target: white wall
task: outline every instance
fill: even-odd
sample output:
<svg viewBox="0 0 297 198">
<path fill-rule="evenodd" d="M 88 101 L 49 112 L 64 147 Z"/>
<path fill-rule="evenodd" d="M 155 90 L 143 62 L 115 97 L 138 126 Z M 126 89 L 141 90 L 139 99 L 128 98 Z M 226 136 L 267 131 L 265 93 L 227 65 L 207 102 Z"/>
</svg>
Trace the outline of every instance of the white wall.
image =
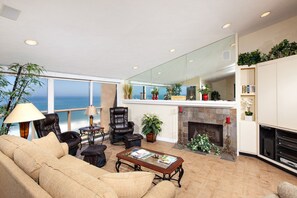
<svg viewBox="0 0 297 198">
<path fill-rule="evenodd" d="M 157 137 L 158 140 L 161 140 L 169 142 L 177 142 L 178 136 L 178 107 L 176 106 L 153 105 L 140 104 L 126 104 L 126 105 L 129 109 L 129 120 L 133 121 L 135 124 L 135 133 L 141 133 L 141 118 L 142 120 L 144 114 L 151 113 L 156 114 L 162 120 L 164 124 L 162 126 L 162 131 Z"/>
<path fill-rule="evenodd" d="M 280 42 L 285 39 L 287 39 L 292 42 L 293 41 L 297 41 L 297 16 L 296 16 L 280 22 L 267 27 L 246 35 L 242 36 L 239 37 L 239 53 L 248 52 L 253 51 L 257 49 L 265 53 L 269 52 L 272 47 Z"/>
</svg>

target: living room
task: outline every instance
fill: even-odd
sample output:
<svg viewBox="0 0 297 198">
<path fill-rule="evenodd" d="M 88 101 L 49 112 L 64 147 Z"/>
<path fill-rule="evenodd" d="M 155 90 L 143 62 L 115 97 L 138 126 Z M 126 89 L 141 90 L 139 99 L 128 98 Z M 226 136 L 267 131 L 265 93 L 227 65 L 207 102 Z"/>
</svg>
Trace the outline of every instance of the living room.
<svg viewBox="0 0 297 198">
<path fill-rule="evenodd" d="M 16 196 L 23 192 L 24 197 L 67 197 L 72 195 L 52 192 L 52 188 L 61 190 L 66 180 L 71 188 L 70 181 L 63 178 L 48 190 L 44 178 L 46 172 L 54 171 L 55 166 L 64 171 L 56 161 L 43 164 L 37 178 L 28 177 L 27 169 L 19 161 L 26 161 L 24 151 L 19 148 L 28 144 L 26 139 L 45 150 L 52 148 L 41 145 L 49 142 L 59 148 L 58 162 L 64 160 L 67 168 L 65 174 L 75 175 L 72 169 L 83 172 L 80 181 L 88 178 L 89 181 L 102 180 L 109 190 L 105 197 L 164 197 L 266 197 L 291 197 L 283 194 L 282 189 L 290 191 L 292 197 L 296 197 L 297 179 L 295 146 L 297 137 L 295 92 L 296 81 L 294 75 L 296 71 L 292 66 L 297 62 L 295 45 L 297 40 L 297 2 L 290 0 L 285 3 L 275 0 L 269 3 L 256 1 L 240 2 L 231 0 L 223 2 L 210 1 L 206 2 L 147 2 L 117 2 L 113 1 L 71 2 L 36 2 L 0 1 L 1 38 L 0 61 L 1 102 L 1 122 L 9 136 L 19 136 L 23 120 L 15 120 L 34 113 L 22 113 L 17 116 L 10 115 L 17 102 L 9 102 L 16 79 L 30 80 L 32 87 L 26 90 L 19 103 L 32 103 L 39 116 L 51 114 L 49 119 L 56 120 L 54 113 L 58 114 L 60 132 L 74 131 L 71 136 L 77 138 L 73 144 L 57 143 L 55 136 L 42 139 L 37 129 L 44 130 L 43 123 L 38 125 L 36 120 L 29 118 L 30 123 L 25 140 L 9 139 L 6 134 L 0 136 L 0 153 L 3 160 L 0 192 L 6 197 L 10 193 Z M 126 157 L 125 148 L 135 145 L 153 154 L 150 158 L 159 161 L 161 156 L 172 156 L 174 161 L 169 166 L 140 162 Z M 113 114 L 119 116 L 119 111 L 125 111 L 124 121 L 133 121 L 130 127 L 134 135 L 117 136 L 111 118 Z M 156 114 L 159 128 L 155 143 L 148 142 L 143 122 L 146 115 Z M 210 140 L 206 153 L 192 141 L 195 137 Z M 22 182 L 18 183 L 10 171 L 23 175 L 30 184 L 24 187 Z M 249 51 L 261 58 L 258 62 L 248 63 L 245 56 Z M 291 51 L 285 51 L 277 58 L 273 52 L 285 45 L 291 47 Z M 28 68 L 43 68 L 40 74 L 30 76 Z M 145 183 L 131 178 L 135 173 L 138 178 L 147 173 Z M 106 185 L 111 179 L 103 174 L 110 174 L 119 181 Z M 50 158 L 38 155 L 36 150 L 27 149 L 34 152 L 39 159 Z M 82 189 L 80 196 L 92 196 Z M 88 183 L 90 188 L 97 189 L 98 185 Z M 140 192 L 130 195 L 129 188 Z M 97 191 L 97 197 L 107 192 Z M 132 170 L 143 170 L 140 174 Z M 84 161 L 95 165 L 87 166 Z M 113 107 L 119 107 L 114 114 Z M 13 186 L 20 186 L 17 192 Z M 86 187 L 82 184 L 78 189 Z M 15 166 L 16 170 L 8 169 Z"/>
</svg>

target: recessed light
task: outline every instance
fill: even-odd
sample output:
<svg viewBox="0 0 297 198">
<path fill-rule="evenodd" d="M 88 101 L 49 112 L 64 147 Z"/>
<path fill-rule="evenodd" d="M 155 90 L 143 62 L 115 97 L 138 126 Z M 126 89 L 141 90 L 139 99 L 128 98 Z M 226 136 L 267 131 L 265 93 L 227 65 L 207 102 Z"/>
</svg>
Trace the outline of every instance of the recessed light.
<svg viewBox="0 0 297 198">
<path fill-rule="evenodd" d="M 231 24 L 229 23 L 226 24 L 221 27 L 224 29 L 225 29 L 231 26 Z"/>
<path fill-rule="evenodd" d="M 162 72 L 158 72 L 158 75 L 162 74 L 160 73 Z"/>
<path fill-rule="evenodd" d="M 175 52 L 175 49 L 171 49 L 170 52 Z"/>
<path fill-rule="evenodd" d="M 28 40 L 23 41 L 26 42 L 24 43 L 31 46 L 35 46 L 39 44 L 38 43 L 37 41 L 28 39 Z"/>
<path fill-rule="evenodd" d="M 235 45 L 237 44 L 233 43 L 229 46 L 231 47 L 235 47 Z"/>
<path fill-rule="evenodd" d="M 269 11 L 266 12 L 261 15 L 261 18 L 263 18 L 269 15 L 270 15 L 271 12 Z"/>
<path fill-rule="evenodd" d="M 194 60 L 190 59 L 192 60 L 189 60 L 190 63 L 194 62 Z"/>
<path fill-rule="evenodd" d="M 133 66 L 134 71 L 135 70 L 138 69 L 138 66 Z"/>
</svg>

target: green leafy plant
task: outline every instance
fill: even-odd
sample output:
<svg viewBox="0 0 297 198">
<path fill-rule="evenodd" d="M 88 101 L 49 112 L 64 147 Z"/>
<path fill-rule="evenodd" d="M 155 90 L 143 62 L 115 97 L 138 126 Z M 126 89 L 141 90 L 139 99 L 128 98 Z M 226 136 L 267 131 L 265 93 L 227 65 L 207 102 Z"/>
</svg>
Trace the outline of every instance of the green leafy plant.
<svg viewBox="0 0 297 198">
<path fill-rule="evenodd" d="M 26 97 L 31 95 L 32 92 L 34 92 L 35 88 L 43 85 L 39 77 L 44 71 L 43 67 L 36 64 L 28 63 L 23 65 L 16 63 L 6 67 L 8 68 L 4 71 L 3 67 L 1 67 L 1 71 L 0 80 L 0 94 L 1 92 L 0 101 L 0 115 L 2 115 L 4 121 L 6 118 L 15 107 L 18 103 L 28 101 Z M 0 131 L 0 135 L 7 134 L 10 128 L 11 124 L 6 124 L 2 123 Z M 14 83 L 12 84 L 7 80 L 7 75 L 4 75 L 6 72 L 10 74 L 14 74 L 16 75 Z M 11 84 L 12 86 L 12 91 L 8 88 Z"/>
<path fill-rule="evenodd" d="M 201 86 L 200 90 L 199 88 L 198 91 L 199 92 L 202 94 L 209 94 L 211 91 L 211 87 L 210 89 L 209 85 L 206 84 L 205 86 Z"/>
<path fill-rule="evenodd" d="M 176 83 L 178 84 L 174 84 L 172 88 L 172 95 L 175 96 L 179 96 L 181 93 L 182 89 L 181 88 L 182 84 L 180 83 Z"/>
<path fill-rule="evenodd" d="M 219 100 L 221 99 L 221 97 L 218 91 L 212 91 L 211 94 L 211 100 L 216 100 L 214 101 Z"/>
<path fill-rule="evenodd" d="M 160 94 L 159 93 L 159 89 L 156 87 L 155 87 L 151 90 L 151 94 L 156 95 Z"/>
<path fill-rule="evenodd" d="M 248 52 L 239 54 L 238 61 L 238 65 L 248 65 L 248 66 L 262 62 L 272 60 L 297 54 L 297 43 L 295 42 L 290 42 L 286 39 L 283 40 L 283 41 L 276 45 L 272 47 L 268 54 L 265 54 L 261 52 L 257 49 L 256 51 Z"/>
<path fill-rule="evenodd" d="M 159 118 L 157 115 L 153 114 L 144 114 L 144 117 L 142 119 L 142 124 L 141 122 L 142 128 L 142 132 L 145 136 L 146 135 L 152 132 L 153 133 L 157 135 L 158 134 L 162 131 L 162 129 L 161 127 L 163 123 Z"/>
<path fill-rule="evenodd" d="M 191 139 L 190 143 L 187 144 L 187 147 L 191 149 L 193 151 L 201 151 L 206 153 L 210 153 L 212 151 L 216 154 L 214 155 L 219 155 L 220 153 L 220 148 L 215 145 L 214 144 L 210 142 L 209 137 L 208 138 L 207 134 L 198 134 L 198 135 Z"/>
<path fill-rule="evenodd" d="M 253 111 L 252 113 L 249 109 L 248 111 L 245 111 L 245 115 L 248 116 L 252 116 L 253 115 Z"/>
</svg>

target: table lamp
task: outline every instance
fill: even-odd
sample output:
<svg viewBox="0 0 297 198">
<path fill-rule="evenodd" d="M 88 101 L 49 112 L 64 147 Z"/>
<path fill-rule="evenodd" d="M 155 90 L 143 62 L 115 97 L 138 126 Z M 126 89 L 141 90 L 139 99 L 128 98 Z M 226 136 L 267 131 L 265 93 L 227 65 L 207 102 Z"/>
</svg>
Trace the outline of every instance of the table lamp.
<svg viewBox="0 0 297 198">
<path fill-rule="evenodd" d="M 30 121 L 31 121 L 43 119 L 46 117 L 31 103 L 25 103 L 21 104 L 17 104 L 16 106 L 4 121 L 4 123 L 19 123 L 20 127 L 20 134 L 23 138 L 27 139 L 29 132 L 29 125 Z"/>
<path fill-rule="evenodd" d="M 89 122 L 91 127 L 93 127 L 93 116 L 98 114 L 98 113 L 95 106 L 91 105 L 87 107 L 86 111 L 86 115 L 90 116 L 90 118 Z"/>
</svg>

